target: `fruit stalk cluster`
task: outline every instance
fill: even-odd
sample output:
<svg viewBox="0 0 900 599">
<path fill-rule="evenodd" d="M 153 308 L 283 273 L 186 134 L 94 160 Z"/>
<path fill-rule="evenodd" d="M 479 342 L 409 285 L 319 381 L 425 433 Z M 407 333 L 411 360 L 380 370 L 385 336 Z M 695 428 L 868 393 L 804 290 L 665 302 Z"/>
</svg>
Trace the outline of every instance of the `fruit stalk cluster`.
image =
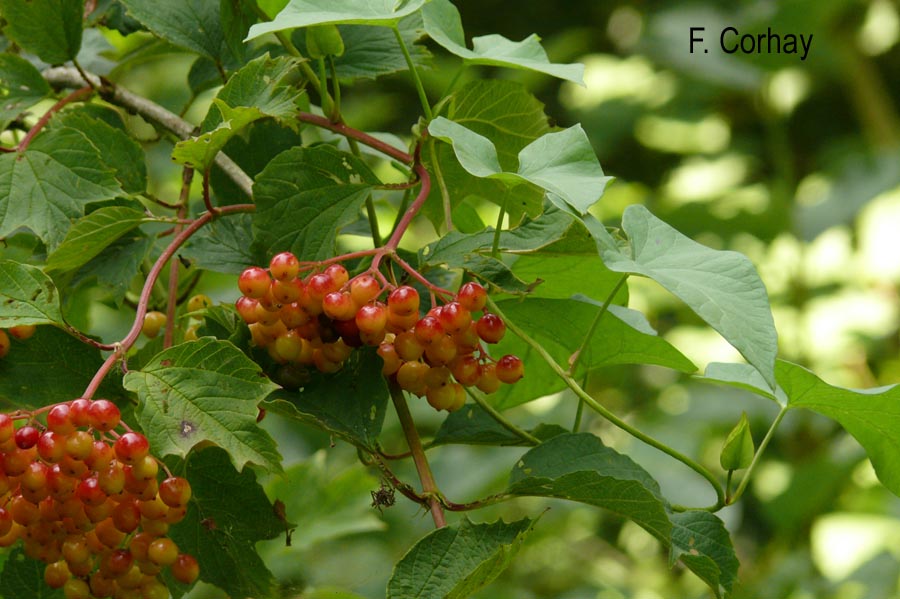
<svg viewBox="0 0 900 599">
<path fill-rule="evenodd" d="M 440 289 L 432 295 L 432 306 L 423 316 L 419 292 L 410 285 L 392 286 L 376 271 L 368 270 L 352 278 L 338 259 L 322 269 L 315 263 L 302 263 L 288 251 L 272 257 L 268 269 L 256 266 L 244 269 L 237 283 L 242 294 L 236 303 L 236 310 L 249 326 L 254 344 L 266 350 L 275 362 L 313 367 L 322 372 L 333 373 L 341 369 L 355 347 L 374 346 L 383 360 L 383 374 L 394 379 L 406 391 L 425 398 L 435 409 L 456 410 L 465 403 L 465 386 L 476 386 L 485 393 L 493 393 L 504 383 L 512 384 L 522 378 L 525 368 L 518 357 L 509 354 L 495 359 L 485 346 L 498 343 L 505 335 L 506 325 L 500 317 L 485 310 L 487 295 L 485 288 L 477 282 L 465 283 L 456 294 Z M 453 298 L 440 304 L 437 298 Z"/>
</svg>

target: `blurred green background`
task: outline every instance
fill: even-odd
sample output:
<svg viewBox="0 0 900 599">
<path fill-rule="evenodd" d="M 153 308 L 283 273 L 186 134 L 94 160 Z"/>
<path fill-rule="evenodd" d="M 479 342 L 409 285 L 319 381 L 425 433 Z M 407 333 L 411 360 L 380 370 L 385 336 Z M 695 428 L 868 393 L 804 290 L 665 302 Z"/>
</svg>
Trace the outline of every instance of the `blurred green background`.
<svg viewBox="0 0 900 599">
<path fill-rule="evenodd" d="M 820 0 L 731 2 L 456 0 L 468 36 L 499 33 L 515 40 L 538 32 L 554 62 L 584 62 L 586 88 L 531 74 L 496 69 L 463 71 L 461 81 L 485 75 L 523 81 L 546 105 L 547 112 L 560 127 L 582 122 L 607 174 L 617 177 L 595 210 L 612 227 L 628 204 L 640 203 L 689 236 L 711 247 L 745 252 L 757 266 L 768 289 L 779 334 L 781 357 L 810 367 L 830 383 L 851 387 L 883 386 L 900 381 L 898 286 L 900 265 L 900 4 L 894 0 Z M 788 414 L 742 502 L 719 513 L 732 532 L 742 565 L 735 597 L 751 599 L 854 599 L 900 597 L 900 501 L 881 487 L 858 444 L 833 422 L 806 412 Z M 299 524 L 289 548 L 279 539 L 263 550 L 287 597 L 381 597 L 393 563 L 431 526 L 429 516 L 401 498 L 381 516 L 369 506 L 379 479 L 359 466 L 353 450 L 311 430 L 290 425 L 273 416 L 266 419 L 291 467 L 286 478 L 270 480 L 269 491 L 287 503 L 289 517 Z M 678 566 L 670 571 L 664 550 L 645 531 L 608 513 L 554 501 L 520 500 L 472 514 L 476 521 L 544 515 L 511 569 L 478 596 L 483 599 L 667 599 L 711 596 L 701 581 Z M 739 391 L 704 385 L 659 368 L 619 367 L 591 378 L 589 388 L 607 405 L 657 437 L 716 468 L 721 443 L 743 410 L 748 413 L 757 443 L 777 411 L 774 404 Z M 632 277 L 630 306 L 645 311 L 656 328 L 697 364 L 738 360 L 738 353 L 657 285 Z M 501 489 L 521 449 L 474 449 L 451 447 L 429 453 L 441 487 L 453 501 L 469 501 Z M 406 135 L 420 109 L 407 77 L 397 76 L 344 88 L 346 120 L 356 127 Z M 710 500 L 708 487 L 690 471 L 591 418 L 584 426 L 649 469 L 672 502 L 701 505 Z M 190 60 L 150 54 L 120 81 L 178 111 L 188 99 L 185 83 Z M 725 25 L 744 33 L 773 32 L 814 35 L 809 55 L 725 55 L 712 43 Z M 509 417 L 526 427 L 544 420 L 570 426 L 577 401 L 565 393 L 511 410 Z M 458 70 L 458 60 L 433 47 L 435 68 L 422 74 L 431 98 L 438 98 Z M 162 142 L 151 156 L 151 172 L 167 180 L 157 191 L 162 196 L 177 194 L 177 174 L 167 157 L 172 146 Z M 223 302 L 238 296 L 232 278 L 206 279 L 204 290 Z M 688 53 L 691 26 L 706 26 L 709 54 Z M 441 416 L 418 405 L 415 414 L 427 438 L 440 424 Z M 390 421 L 384 437 L 398 442 L 385 450 L 401 452 L 399 427 Z M 208 92 L 186 113 L 197 122 L 204 115 Z M 415 480 L 411 466 L 397 466 L 403 480 Z M 217 596 L 210 589 L 198 588 L 191 596 Z"/>
</svg>

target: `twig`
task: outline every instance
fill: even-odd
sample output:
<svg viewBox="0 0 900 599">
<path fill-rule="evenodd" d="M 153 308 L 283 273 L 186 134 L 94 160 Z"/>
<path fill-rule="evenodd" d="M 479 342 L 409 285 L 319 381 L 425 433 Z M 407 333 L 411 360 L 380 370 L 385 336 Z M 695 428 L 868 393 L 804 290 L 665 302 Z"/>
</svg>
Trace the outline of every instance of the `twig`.
<svg viewBox="0 0 900 599">
<path fill-rule="evenodd" d="M 156 123 L 183 139 L 189 139 L 194 133 L 194 126 L 162 106 L 86 71 L 83 75 L 99 89 L 102 97 L 110 103 L 123 107 L 138 114 L 146 119 Z M 252 197 L 252 179 L 233 161 L 224 152 L 219 152 L 215 159 L 216 163 L 248 197 Z M 79 72 L 73 67 L 56 67 L 45 70 L 42 74 L 49 83 L 56 87 L 80 87 L 84 80 Z"/>
</svg>

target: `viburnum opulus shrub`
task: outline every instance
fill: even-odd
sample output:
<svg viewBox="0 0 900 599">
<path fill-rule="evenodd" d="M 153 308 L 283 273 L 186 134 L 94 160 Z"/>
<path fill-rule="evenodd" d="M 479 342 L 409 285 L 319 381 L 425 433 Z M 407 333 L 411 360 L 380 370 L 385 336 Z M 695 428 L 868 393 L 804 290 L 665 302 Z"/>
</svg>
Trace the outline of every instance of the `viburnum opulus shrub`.
<svg viewBox="0 0 900 599">
<path fill-rule="evenodd" d="M 717 460 L 689 456 L 642 431 L 600 403 L 582 384 L 590 373 L 623 364 L 650 364 L 693 375 L 696 365 L 654 332 L 642 314 L 628 307 L 628 278 L 649 277 L 679 299 L 744 355 L 745 363 L 711 364 L 700 379 L 747 389 L 780 407 L 772 431 L 791 409 L 808 408 L 837 420 L 864 446 L 883 485 L 900 492 L 900 459 L 883 435 L 899 432 L 893 388 L 863 393 L 832 387 L 797 365 L 776 359 L 777 340 L 765 287 L 744 255 L 699 246 L 636 204 L 610 230 L 590 212 L 608 182 L 581 126 L 555 127 L 527 87 L 500 79 L 458 79 L 439 96 L 424 89 L 418 72 L 439 52 L 454 70 L 476 65 L 529 70 L 582 85 L 581 65 L 551 63 L 535 36 L 518 42 L 494 34 L 466 42 L 456 8 L 447 0 L 388 2 L 293 0 L 279 11 L 268 2 L 0 0 L 3 28 L 0 62 L 0 235 L 4 238 L 0 273 L 0 396 L 7 410 L 0 420 L 0 596 L 126 597 L 180 597 L 199 579 L 234 597 L 276 597 L 276 579 L 256 551 L 257 541 L 282 537 L 289 546 L 305 536 L 291 496 L 311 489 L 280 486 L 281 497 L 267 497 L 258 478 L 284 469 L 276 440 L 260 425 L 268 412 L 322 430 L 336 442 L 351 444 L 384 485 L 372 490 L 373 510 L 390 506 L 396 493 L 428 512 L 436 526 L 398 561 L 385 591 L 391 599 L 469 596 L 498 576 L 539 523 L 540 511 L 512 523 L 480 516 L 480 508 L 529 495 L 580 502 L 634 521 L 720 597 L 737 585 L 738 560 L 718 511 L 739 500 L 772 433 L 755 445 L 745 419 L 738 423 Z M 596 436 L 560 421 L 523 429 L 515 407 L 566 388 L 573 402 L 684 466 L 681 476 L 709 486 L 691 505 L 672 504 L 646 469 Z M 488 497 L 459 503 L 444 495 L 425 454 L 451 444 L 522 447 L 504 486 Z M 184 95 L 216 90 L 203 117 L 192 123 L 118 82 L 161 47 L 192 60 Z M 353 82 L 397 73 L 410 78 L 421 106 L 420 114 L 397 114 L 406 123 L 394 134 L 366 133 L 345 120 L 342 103 L 354 98 Z M 177 164 L 180 188 L 147 177 L 146 154 L 161 149 Z M 409 402 L 426 402 L 446 416 L 432 439 L 423 442 Z M 231 300 L 215 304 L 192 289 L 211 272 L 228 275 Z M 130 329 L 117 332 L 96 327 L 95 307 L 130 315 Z M 406 439 L 383 438 L 382 426 L 390 409 Z M 395 459 L 409 459 L 419 481 L 401 479 Z M 409 451 L 391 456 L 381 448 L 403 442 Z M 494 226 L 483 223 L 484 206 L 493 206 Z M 437 232 L 428 243 L 412 225 Z"/>
</svg>

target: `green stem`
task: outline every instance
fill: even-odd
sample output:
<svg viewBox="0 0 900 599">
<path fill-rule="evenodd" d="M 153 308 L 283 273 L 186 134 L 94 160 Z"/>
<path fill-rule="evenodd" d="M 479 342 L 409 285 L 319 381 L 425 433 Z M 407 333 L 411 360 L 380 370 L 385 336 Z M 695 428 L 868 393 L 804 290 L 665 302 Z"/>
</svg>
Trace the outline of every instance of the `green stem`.
<svg viewBox="0 0 900 599">
<path fill-rule="evenodd" d="M 402 51 L 406 61 L 423 109 L 426 119 L 430 122 L 434 117 L 422 83 L 405 42 L 400 32 L 398 27 L 394 26 L 393 31 Z"/>
<path fill-rule="evenodd" d="M 580 399 L 589 407 L 606 419 L 612 424 L 648 445 L 655 448 L 682 463 L 699 474 L 709 482 L 715 491 L 717 498 L 716 504 L 701 509 L 708 511 L 717 511 L 725 505 L 725 496 L 723 488 L 715 476 L 706 468 L 694 460 L 662 442 L 646 434 L 623 420 L 597 402 L 594 398 L 584 391 L 568 372 L 562 369 L 551 355 L 542 346 L 506 317 L 492 299 L 488 297 L 487 303 L 493 313 L 497 314 L 506 324 L 507 328 L 520 338 L 540 355 L 552 369 L 576 395 Z M 691 508 L 673 505 L 672 509 L 676 511 L 684 511 Z"/>
<path fill-rule="evenodd" d="M 506 207 L 509 194 L 509 189 L 506 190 L 498 215 L 493 238 L 491 254 L 494 259 L 499 259 L 499 250 L 501 233 L 502 233 L 503 222 L 506 215 Z"/>
<path fill-rule="evenodd" d="M 569 373 L 574 374 L 577 365 L 585 351 L 596 330 L 603 315 L 607 312 L 610 305 L 613 300 L 627 280 L 629 275 L 624 274 L 607 297 L 591 324 L 579 349 L 574 353 L 569 366 Z"/>
<path fill-rule="evenodd" d="M 579 398 L 575 416 L 572 428 L 572 432 L 575 433 L 579 432 L 582 423 L 584 408 L 584 402 Z M 585 388 L 587 383 L 588 375 L 589 374 L 585 373 L 584 379 L 581 385 L 582 388 Z"/>
<path fill-rule="evenodd" d="M 498 411 L 489 404 L 484 396 L 478 391 L 467 386 L 466 391 L 471 398 L 489 415 L 502 426 L 510 432 L 517 436 L 531 445 L 539 445 L 541 441 L 526 431 L 522 430 L 507 419 Z"/>
<path fill-rule="evenodd" d="M 403 392 L 397 383 L 392 381 L 389 385 L 391 397 L 402 428 L 406 437 L 423 489 L 423 495 L 427 496 L 431 513 L 436 527 L 440 528 L 446 526 L 446 522 L 440 500 L 440 494 L 429 465 Z"/>
<path fill-rule="evenodd" d="M 453 231 L 451 198 L 443 176 L 441 167 L 437 156 L 434 138 L 429 138 L 429 143 L 435 175 L 441 195 L 447 230 L 448 232 Z"/>
<path fill-rule="evenodd" d="M 761 457 L 774 435 L 775 431 L 788 411 L 788 406 L 783 406 L 776 417 L 756 451 L 750 464 L 733 495 L 729 496 L 726 501 L 726 506 L 735 502 L 741 497 L 747 486 L 754 472 Z"/>
<path fill-rule="evenodd" d="M 329 55 L 328 59 L 330 67 L 333 95 L 333 101 L 334 107 L 332 120 L 337 121 L 341 121 L 341 90 L 333 55 Z"/>
</svg>

